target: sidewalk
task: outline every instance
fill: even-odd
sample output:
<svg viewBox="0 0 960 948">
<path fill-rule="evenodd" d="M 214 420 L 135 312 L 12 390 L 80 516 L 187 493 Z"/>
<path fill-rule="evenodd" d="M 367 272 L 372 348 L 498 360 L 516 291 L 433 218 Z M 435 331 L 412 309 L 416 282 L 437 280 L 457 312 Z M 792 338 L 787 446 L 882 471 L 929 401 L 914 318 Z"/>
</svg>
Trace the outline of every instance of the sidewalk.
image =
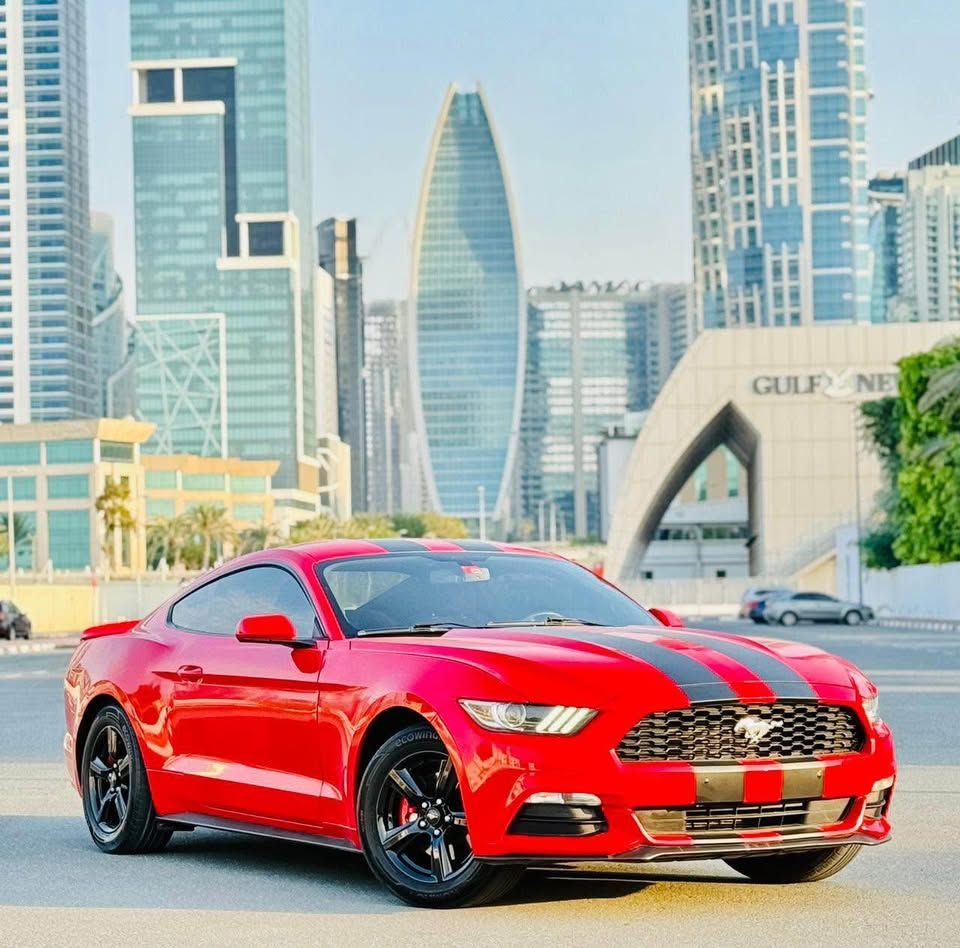
<svg viewBox="0 0 960 948">
<path fill-rule="evenodd" d="M 50 652 L 60 649 L 73 649 L 79 644 L 79 632 L 66 633 L 33 637 L 27 640 L 20 639 L 14 640 L 0 639 L 0 658 L 9 655 L 15 655 Z"/>
</svg>

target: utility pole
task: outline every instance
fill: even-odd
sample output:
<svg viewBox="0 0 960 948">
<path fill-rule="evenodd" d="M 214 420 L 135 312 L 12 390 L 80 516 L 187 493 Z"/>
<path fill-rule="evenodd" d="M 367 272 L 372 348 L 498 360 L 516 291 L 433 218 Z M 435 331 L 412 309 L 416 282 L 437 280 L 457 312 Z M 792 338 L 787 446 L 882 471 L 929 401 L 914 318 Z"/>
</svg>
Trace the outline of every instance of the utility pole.
<svg viewBox="0 0 960 948">
<path fill-rule="evenodd" d="M 14 517 L 13 482 L 13 475 L 7 474 L 7 526 L 8 558 L 10 593 L 12 599 L 16 589 L 16 543 Z"/>
<path fill-rule="evenodd" d="M 863 587 L 864 581 L 862 547 L 862 523 L 861 500 L 860 467 L 860 448 L 862 427 L 858 404 L 853 404 L 854 420 L 854 467 L 855 481 L 856 553 L 857 561 L 858 603 L 863 603 Z"/>
</svg>

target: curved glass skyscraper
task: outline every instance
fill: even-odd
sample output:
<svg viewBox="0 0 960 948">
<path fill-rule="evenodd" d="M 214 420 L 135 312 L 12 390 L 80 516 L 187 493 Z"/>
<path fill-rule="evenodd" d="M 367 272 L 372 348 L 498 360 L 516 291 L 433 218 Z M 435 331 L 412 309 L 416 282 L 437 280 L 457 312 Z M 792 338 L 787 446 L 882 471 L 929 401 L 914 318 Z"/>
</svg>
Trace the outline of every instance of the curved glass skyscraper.
<svg viewBox="0 0 960 948">
<path fill-rule="evenodd" d="M 517 449 L 525 327 L 519 250 L 507 177 L 483 91 L 461 92 L 453 85 L 448 89 L 433 137 L 422 186 L 414 239 L 411 290 L 410 350 L 417 421 L 428 505 L 449 514 L 476 519 L 482 494 L 495 521 L 507 515 L 508 484 Z"/>
</svg>

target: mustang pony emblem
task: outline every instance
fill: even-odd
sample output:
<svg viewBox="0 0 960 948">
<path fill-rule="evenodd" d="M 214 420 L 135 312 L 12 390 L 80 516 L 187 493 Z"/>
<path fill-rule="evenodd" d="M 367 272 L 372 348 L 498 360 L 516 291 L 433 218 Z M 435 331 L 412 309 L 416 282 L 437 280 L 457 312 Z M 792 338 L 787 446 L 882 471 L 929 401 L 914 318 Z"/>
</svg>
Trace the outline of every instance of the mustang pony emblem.
<svg viewBox="0 0 960 948">
<path fill-rule="evenodd" d="M 744 735 L 749 746 L 756 746 L 768 733 L 776 728 L 781 727 L 783 723 L 781 719 L 763 720 L 754 716 L 745 716 L 737 721 L 734 730 L 735 735 Z"/>
</svg>

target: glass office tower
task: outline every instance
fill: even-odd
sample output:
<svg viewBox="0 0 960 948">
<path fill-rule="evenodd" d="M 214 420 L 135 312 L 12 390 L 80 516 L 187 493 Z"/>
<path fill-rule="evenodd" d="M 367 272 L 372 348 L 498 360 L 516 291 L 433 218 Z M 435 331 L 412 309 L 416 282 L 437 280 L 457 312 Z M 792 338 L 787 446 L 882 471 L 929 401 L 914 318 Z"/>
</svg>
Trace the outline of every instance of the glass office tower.
<svg viewBox="0 0 960 948">
<path fill-rule="evenodd" d="M 864 59 L 864 0 L 689 0 L 694 250 L 694 268 L 698 310 L 703 326 L 783 325 L 870 319 L 866 126 L 868 92 Z"/>
<path fill-rule="evenodd" d="M 483 495 L 486 515 L 500 521 L 509 515 L 508 484 L 515 456 L 519 419 L 525 329 L 519 255 L 511 197 L 500 150 L 483 91 L 462 92 L 452 85 L 446 95 L 430 148 L 415 229 L 410 300 L 411 326 L 409 340 L 419 444 L 429 506 L 448 514 L 477 519 Z"/>
<path fill-rule="evenodd" d="M 0 292 L 0 422 L 49 421 L 96 414 L 99 406 L 91 343 L 92 306 L 88 264 L 89 226 L 85 5 L 83 0 L 12 0 L 0 4 Z"/>
<path fill-rule="evenodd" d="M 308 0 L 131 0 L 130 15 L 134 102 L 132 106 L 135 191 L 139 413 L 158 427 L 148 447 L 153 451 L 280 459 L 274 487 L 317 491 L 317 462 L 313 285 L 313 244 L 308 86 Z"/>
<path fill-rule="evenodd" d="M 624 283 L 564 283 L 528 291 L 527 365 L 522 416 L 518 486 L 520 515 L 535 526 L 537 539 L 543 539 L 544 506 L 550 504 L 546 522 L 555 521 L 562 533 L 580 538 L 600 536 L 597 450 L 608 429 L 622 424 L 627 413 L 647 410 L 692 339 L 694 325 L 691 287 L 687 284 Z"/>
</svg>

